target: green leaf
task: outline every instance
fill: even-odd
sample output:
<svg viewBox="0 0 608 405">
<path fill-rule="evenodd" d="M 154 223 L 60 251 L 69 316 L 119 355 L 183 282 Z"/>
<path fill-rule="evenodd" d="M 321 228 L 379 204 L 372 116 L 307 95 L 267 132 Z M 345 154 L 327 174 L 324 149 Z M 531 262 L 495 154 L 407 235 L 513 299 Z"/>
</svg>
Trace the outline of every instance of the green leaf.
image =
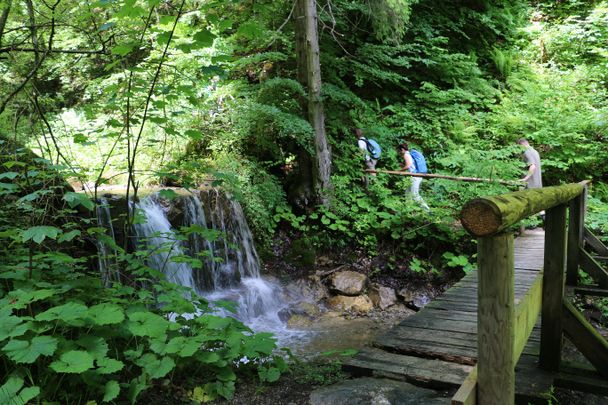
<svg viewBox="0 0 608 405">
<path fill-rule="evenodd" d="M 146 353 L 134 362 L 143 369 L 150 377 L 154 379 L 163 377 L 171 371 L 175 366 L 175 362 L 169 357 L 164 357 L 160 359 L 155 355 L 151 353 Z"/>
<path fill-rule="evenodd" d="M 121 370 L 124 368 L 124 363 L 121 361 L 106 357 L 97 360 L 97 373 L 105 375 L 106 374 L 111 374 Z"/>
<path fill-rule="evenodd" d="M 50 356 L 54 353 L 57 347 L 57 339 L 50 336 L 36 336 L 31 341 L 14 339 L 8 342 L 2 349 L 8 357 L 16 363 L 24 363 L 29 364 L 35 362 L 40 355 Z"/>
<path fill-rule="evenodd" d="M 10 180 L 12 180 L 19 176 L 19 173 L 15 172 L 3 172 L 5 173 L 0 173 L 0 179 L 2 179 L 6 178 Z"/>
<path fill-rule="evenodd" d="M 208 30 L 204 29 L 199 31 L 193 35 L 193 39 L 198 47 L 209 47 L 213 45 L 213 42 L 216 37 L 215 35 Z"/>
<path fill-rule="evenodd" d="M 237 31 L 237 34 L 242 36 L 248 39 L 254 39 L 262 35 L 263 31 L 259 24 L 253 21 L 249 21 L 240 25 Z"/>
<path fill-rule="evenodd" d="M 174 190 L 168 189 L 163 189 L 158 192 L 159 197 L 171 200 L 179 196 Z"/>
<path fill-rule="evenodd" d="M 104 388 L 104 396 L 102 400 L 102 402 L 109 402 L 113 400 L 119 395 L 120 391 L 120 387 L 118 382 L 114 380 L 112 380 L 107 382 Z"/>
<path fill-rule="evenodd" d="M 85 193 L 66 192 L 63 197 L 63 198 L 68 204 L 72 208 L 77 207 L 75 206 L 81 205 L 90 211 L 94 209 L 94 204 Z"/>
<path fill-rule="evenodd" d="M 15 405 L 25 405 L 40 394 L 40 387 L 35 386 L 22 389 L 24 381 L 21 377 L 11 376 L 0 388 L 0 404 Z"/>
<path fill-rule="evenodd" d="M 185 135 L 194 140 L 201 140 L 203 137 L 203 135 L 201 131 L 191 129 L 186 131 L 185 130 Z"/>
<path fill-rule="evenodd" d="M 107 344 L 104 338 L 95 336 L 83 336 L 76 341 L 77 344 L 87 350 L 88 353 L 92 355 L 96 360 L 104 359 L 109 349 Z"/>
<path fill-rule="evenodd" d="M 95 305 L 89 308 L 87 315 L 88 320 L 92 321 L 92 323 L 96 325 L 100 325 L 117 324 L 122 322 L 125 318 L 124 313 L 122 308 L 115 304 L 103 303 L 101 304 Z"/>
<path fill-rule="evenodd" d="M 70 241 L 76 237 L 81 235 L 81 231 L 79 230 L 72 230 L 72 231 L 65 233 L 58 238 L 58 242 L 63 242 Z"/>
<path fill-rule="evenodd" d="M 54 307 L 34 317 L 38 321 L 47 321 L 60 320 L 68 324 L 76 326 L 81 326 L 85 323 L 83 321 L 88 313 L 87 306 L 79 303 L 71 302 L 63 305 Z"/>
<path fill-rule="evenodd" d="M 60 360 L 56 360 L 50 364 L 50 368 L 59 373 L 81 373 L 92 368 L 94 359 L 92 355 L 84 351 L 77 350 L 73 350 L 65 353 L 60 356 Z"/>
<path fill-rule="evenodd" d="M 136 44 L 130 43 L 124 43 L 116 46 L 111 49 L 111 53 L 115 55 L 121 56 L 125 56 L 129 54 L 134 49 L 135 45 Z"/>
<path fill-rule="evenodd" d="M 136 336 L 163 337 L 169 326 L 169 321 L 158 315 L 148 312 L 135 312 L 128 315 L 129 320 L 127 323 L 127 329 Z"/>
<path fill-rule="evenodd" d="M 36 243 L 40 244 L 45 238 L 54 239 L 61 233 L 61 229 L 51 226 L 34 226 L 22 232 L 21 237 L 23 242 L 28 242 L 26 241 L 32 240 Z"/>
<path fill-rule="evenodd" d="M 274 382 L 278 380 L 280 377 L 281 373 L 279 369 L 275 367 L 271 367 L 267 368 L 263 367 L 258 370 L 258 372 L 259 376 L 262 381 L 270 382 Z"/>
</svg>

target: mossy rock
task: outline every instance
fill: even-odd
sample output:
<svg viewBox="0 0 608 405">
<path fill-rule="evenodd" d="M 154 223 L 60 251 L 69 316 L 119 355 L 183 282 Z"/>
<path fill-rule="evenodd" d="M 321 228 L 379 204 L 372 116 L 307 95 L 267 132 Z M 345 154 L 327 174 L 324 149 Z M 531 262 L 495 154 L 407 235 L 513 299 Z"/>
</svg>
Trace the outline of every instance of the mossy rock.
<svg viewBox="0 0 608 405">
<path fill-rule="evenodd" d="M 309 238 L 302 238 L 292 241 L 289 251 L 287 255 L 287 260 L 292 263 L 304 267 L 311 268 L 314 266 L 316 257 L 316 252 Z"/>
</svg>

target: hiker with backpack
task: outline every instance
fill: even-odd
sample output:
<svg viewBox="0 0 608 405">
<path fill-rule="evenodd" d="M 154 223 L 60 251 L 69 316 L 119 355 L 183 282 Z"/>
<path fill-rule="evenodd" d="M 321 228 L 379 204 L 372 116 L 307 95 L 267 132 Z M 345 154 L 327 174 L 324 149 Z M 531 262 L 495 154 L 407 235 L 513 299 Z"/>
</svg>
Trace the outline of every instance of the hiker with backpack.
<svg viewBox="0 0 608 405">
<path fill-rule="evenodd" d="M 408 171 L 411 173 L 427 173 L 428 171 L 425 159 L 422 153 L 414 149 L 410 150 L 407 143 L 403 143 L 397 147 L 398 152 L 402 155 L 403 159 L 402 168 L 403 171 Z M 412 183 L 409 192 L 415 201 L 417 201 L 425 211 L 430 211 L 429 207 L 420 195 L 419 191 L 423 178 L 421 177 L 417 177 L 411 176 Z"/>
<path fill-rule="evenodd" d="M 361 128 L 355 128 L 355 134 L 358 140 L 358 147 L 362 150 L 365 155 L 365 160 L 366 166 L 368 170 L 375 170 L 377 162 L 380 157 L 381 153 L 381 148 L 377 142 L 373 139 L 368 139 L 364 137 L 363 132 Z M 376 173 L 371 173 L 372 176 L 376 176 Z"/>
</svg>

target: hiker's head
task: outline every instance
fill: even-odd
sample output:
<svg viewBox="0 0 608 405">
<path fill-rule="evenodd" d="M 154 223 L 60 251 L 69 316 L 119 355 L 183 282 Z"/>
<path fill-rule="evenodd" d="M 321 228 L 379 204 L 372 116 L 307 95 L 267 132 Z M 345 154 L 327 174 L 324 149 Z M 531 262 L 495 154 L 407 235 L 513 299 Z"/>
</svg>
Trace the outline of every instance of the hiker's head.
<svg viewBox="0 0 608 405">
<path fill-rule="evenodd" d="M 517 142 L 519 145 L 526 146 L 526 147 L 530 145 L 529 144 L 528 140 L 524 138 L 519 138 Z"/>
<path fill-rule="evenodd" d="M 360 128 L 356 128 L 354 132 L 355 132 L 356 137 L 359 138 L 363 137 L 363 130 Z"/>
<path fill-rule="evenodd" d="M 400 152 L 408 151 L 409 149 L 409 148 L 408 144 L 404 142 L 405 143 L 401 143 L 403 144 L 398 145 L 397 150 Z"/>
</svg>

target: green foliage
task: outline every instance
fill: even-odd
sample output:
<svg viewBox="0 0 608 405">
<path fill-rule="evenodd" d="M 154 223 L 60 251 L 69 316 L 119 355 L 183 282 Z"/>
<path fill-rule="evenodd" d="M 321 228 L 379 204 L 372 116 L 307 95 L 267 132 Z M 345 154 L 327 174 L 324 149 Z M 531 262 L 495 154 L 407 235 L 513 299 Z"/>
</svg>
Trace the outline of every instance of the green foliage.
<svg viewBox="0 0 608 405">
<path fill-rule="evenodd" d="M 186 380 L 196 371 L 197 382 L 205 385 L 207 398 L 232 397 L 238 372 L 259 373 L 261 381 L 274 381 L 287 368 L 283 359 L 273 355 L 276 340 L 269 334 L 255 334 L 236 319 L 216 316 L 208 303 L 193 291 L 167 282 L 160 273 L 145 266 L 140 260 L 146 254 L 129 255 L 117 246 L 119 269 L 138 280 L 128 286 L 117 282 L 107 287 L 103 286 L 99 274 L 89 268 L 76 240 L 64 236 L 77 230 L 83 235 L 95 235 L 99 228 L 90 228 L 88 217 L 76 217 L 74 208 L 87 205 L 88 200 L 73 192 L 49 199 L 50 194 L 40 193 L 24 204 L 18 196 L 28 194 L 32 185 L 55 178 L 56 168 L 41 160 L 35 163 L 3 164 L 23 170 L 12 176 L 14 187 L 0 196 L 4 208 L 0 216 L 0 237 L 4 242 L 0 251 L 0 277 L 2 284 L 0 291 L 0 350 L 4 358 L 2 387 L 0 397 L 2 403 L 27 403 L 32 400 L 71 403 L 91 401 L 110 402 L 119 399 L 135 403 L 141 393 L 157 383 Z M 26 180 L 21 173 L 29 173 Z"/>
</svg>

